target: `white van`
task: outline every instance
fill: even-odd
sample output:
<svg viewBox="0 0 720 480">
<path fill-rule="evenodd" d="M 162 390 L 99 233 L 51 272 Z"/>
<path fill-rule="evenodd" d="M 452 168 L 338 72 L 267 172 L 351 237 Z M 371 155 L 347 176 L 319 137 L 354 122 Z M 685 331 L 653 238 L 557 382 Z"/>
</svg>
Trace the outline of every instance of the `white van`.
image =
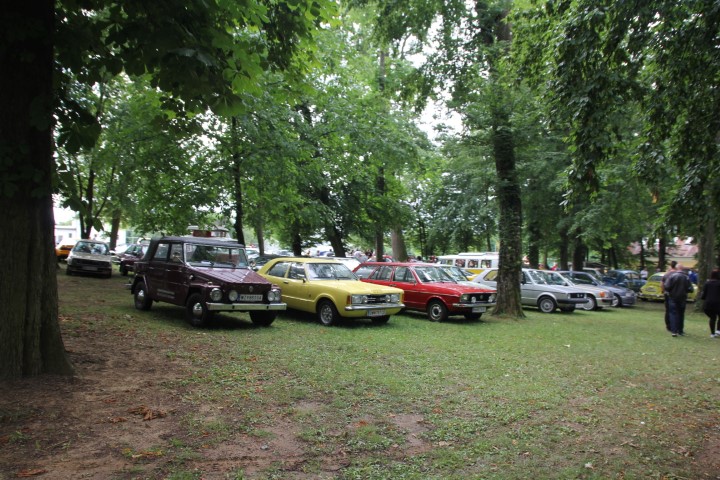
<svg viewBox="0 0 720 480">
<path fill-rule="evenodd" d="M 498 268 L 499 264 L 499 256 L 498 252 L 465 252 L 454 255 L 446 255 L 438 257 L 438 263 L 445 265 L 454 265 L 469 271 L 475 274 L 477 274 L 486 269 L 491 268 Z"/>
</svg>

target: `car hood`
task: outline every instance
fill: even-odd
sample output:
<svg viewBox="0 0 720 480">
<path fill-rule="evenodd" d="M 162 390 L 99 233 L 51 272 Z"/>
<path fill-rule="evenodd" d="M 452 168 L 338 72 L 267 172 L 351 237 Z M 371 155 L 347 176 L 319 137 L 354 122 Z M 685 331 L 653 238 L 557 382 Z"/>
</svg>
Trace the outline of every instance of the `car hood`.
<svg viewBox="0 0 720 480">
<path fill-rule="evenodd" d="M 585 290 L 580 288 L 574 287 L 555 285 L 545 284 L 541 284 L 528 283 L 524 284 L 521 284 L 521 289 L 543 290 L 548 292 L 569 294 L 570 293 L 585 293 Z"/>
<path fill-rule="evenodd" d="M 111 263 L 111 255 L 103 255 L 90 253 L 78 252 L 71 252 L 69 257 L 73 259 L 78 259 L 94 261 Z"/>
<path fill-rule="evenodd" d="M 188 272 L 196 275 L 196 276 L 206 280 L 213 280 L 228 283 L 253 283 L 268 284 L 269 281 L 249 268 L 226 268 L 204 267 L 189 267 Z"/>
<path fill-rule="evenodd" d="M 494 293 L 496 289 L 488 285 L 482 284 L 480 283 L 468 282 L 468 284 L 462 283 L 436 282 L 424 282 L 422 285 L 432 286 L 432 290 L 437 293 L 442 293 L 444 292 L 453 294 L 454 293 L 460 294 L 469 293 Z"/>
<path fill-rule="evenodd" d="M 388 286 L 374 284 L 356 280 L 325 280 L 319 281 L 311 281 L 310 283 L 316 286 L 324 286 L 328 288 L 334 288 L 343 290 L 349 293 L 359 294 L 378 295 L 392 294 L 394 293 L 401 294 L 405 293 L 402 289 Z"/>
</svg>

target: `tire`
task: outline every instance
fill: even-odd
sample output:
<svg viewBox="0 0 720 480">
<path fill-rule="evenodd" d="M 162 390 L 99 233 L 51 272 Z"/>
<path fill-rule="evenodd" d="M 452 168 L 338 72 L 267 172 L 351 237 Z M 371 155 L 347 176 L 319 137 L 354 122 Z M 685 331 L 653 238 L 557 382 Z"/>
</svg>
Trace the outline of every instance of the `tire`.
<svg viewBox="0 0 720 480">
<path fill-rule="evenodd" d="M 251 311 L 250 316 L 251 320 L 254 325 L 264 327 L 270 326 L 274 321 L 277 316 L 277 312 L 265 311 Z"/>
<path fill-rule="evenodd" d="M 376 317 L 372 318 L 372 323 L 377 324 L 387 324 L 391 316 L 387 315 L 385 316 Z"/>
<path fill-rule="evenodd" d="M 122 276 L 126 276 L 128 275 L 128 271 L 124 264 L 122 263 L 120 263 L 119 267 L 119 271 Z"/>
<path fill-rule="evenodd" d="M 437 300 L 433 300 L 428 303 L 426 311 L 428 319 L 433 322 L 442 322 L 448 319 L 448 311 L 445 305 L 441 301 Z"/>
<path fill-rule="evenodd" d="M 557 307 L 555 301 L 550 297 L 545 296 L 538 300 L 538 306 L 539 310 L 543 313 L 550 313 L 554 312 Z"/>
<path fill-rule="evenodd" d="M 66 275 L 71 276 L 72 274 L 71 270 L 70 269 L 66 267 Z"/>
<path fill-rule="evenodd" d="M 147 288 L 144 281 L 137 283 L 135 288 L 134 299 L 135 308 L 139 310 L 143 310 L 145 311 L 150 310 L 153 301 L 149 296 L 147 292 Z"/>
<path fill-rule="evenodd" d="M 472 321 L 478 320 L 481 318 L 482 314 L 483 313 L 468 313 L 464 314 L 465 319 Z"/>
<path fill-rule="evenodd" d="M 331 326 L 336 324 L 339 320 L 339 316 L 338 312 L 336 308 L 332 302 L 328 300 L 323 300 L 319 302 L 317 309 L 317 313 L 318 319 L 322 325 L 327 326 Z"/>
<path fill-rule="evenodd" d="M 619 295 L 614 294 L 613 296 L 613 300 L 611 306 L 613 307 L 620 308 L 624 305 L 622 305 L 622 301 Z"/>
<path fill-rule="evenodd" d="M 566 307 L 562 307 L 561 310 L 562 312 L 567 313 L 571 313 L 575 311 L 576 310 L 576 306 L 574 305 L 572 306 Z"/>
<path fill-rule="evenodd" d="M 199 293 L 194 293 L 189 296 L 186 305 L 186 317 L 189 323 L 194 327 L 203 327 L 208 325 L 212 319 L 213 313 L 208 310 L 206 305 L 202 300 L 202 295 Z"/>
<path fill-rule="evenodd" d="M 594 296 L 591 295 L 587 297 L 588 301 L 583 304 L 582 303 L 580 308 L 586 311 L 592 311 L 597 309 L 597 302 Z"/>
</svg>

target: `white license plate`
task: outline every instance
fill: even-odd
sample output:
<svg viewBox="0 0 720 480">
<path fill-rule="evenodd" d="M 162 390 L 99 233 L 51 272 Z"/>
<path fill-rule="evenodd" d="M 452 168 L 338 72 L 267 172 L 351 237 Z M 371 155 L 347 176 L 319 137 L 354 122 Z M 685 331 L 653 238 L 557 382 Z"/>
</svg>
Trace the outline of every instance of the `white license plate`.
<svg viewBox="0 0 720 480">
<path fill-rule="evenodd" d="M 245 294 L 239 296 L 239 301 L 262 301 L 263 297 L 262 295 L 254 294 Z"/>
<path fill-rule="evenodd" d="M 486 307 L 473 307 L 472 309 L 472 313 L 482 313 L 486 311 Z"/>
<path fill-rule="evenodd" d="M 367 316 L 370 317 L 386 316 L 386 311 L 384 310 L 370 310 L 367 312 Z"/>
</svg>

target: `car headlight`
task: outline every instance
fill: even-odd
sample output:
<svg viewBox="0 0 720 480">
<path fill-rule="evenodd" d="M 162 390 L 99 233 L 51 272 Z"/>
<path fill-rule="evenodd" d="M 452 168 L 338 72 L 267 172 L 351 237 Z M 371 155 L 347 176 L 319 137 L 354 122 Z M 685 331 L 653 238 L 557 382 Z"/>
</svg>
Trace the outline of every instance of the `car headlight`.
<svg viewBox="0 0 720 480">
<path fill-rule="evenodd" d="M 368 303 L 368 299 L 367 295 L 351 295 L 351 303 L 354 304 L 366 304 Z"/>
<path fill-rule="evenodd" d="M 268 301 L 272 303 L 275 302 L 279 302 L 281 298 L 281 291 L 277 289 L 273 289 L 268 292 L 267 297 Z"/>
<path fill-rule="evenodd" d="M 391 303 L 399 303 L 400 301 L 400 294 L 391 294 L 389 295 L 388 296 L 388 302 Z"/>
<path fill-rule="evenodd" d="M 217 302 L 221 300 L 222 298 L 222 291 L 218 288 L 213 288 L 210 293 L 210 297 L 213 301 Z"/>
<path fill-rule="evenodd" d="M 231 302 L 234 302 L 238 300 L 239 294 L 236 290 L 230 290 L 228 297 Z"/>
<path fill-rule="evenodd" d="M 459 301 L 462 303 L 466 303 L 469 302 L 470 298 L 470 295 L 468 294 L 462 294 L 460 297 Z"/>
</svg>

